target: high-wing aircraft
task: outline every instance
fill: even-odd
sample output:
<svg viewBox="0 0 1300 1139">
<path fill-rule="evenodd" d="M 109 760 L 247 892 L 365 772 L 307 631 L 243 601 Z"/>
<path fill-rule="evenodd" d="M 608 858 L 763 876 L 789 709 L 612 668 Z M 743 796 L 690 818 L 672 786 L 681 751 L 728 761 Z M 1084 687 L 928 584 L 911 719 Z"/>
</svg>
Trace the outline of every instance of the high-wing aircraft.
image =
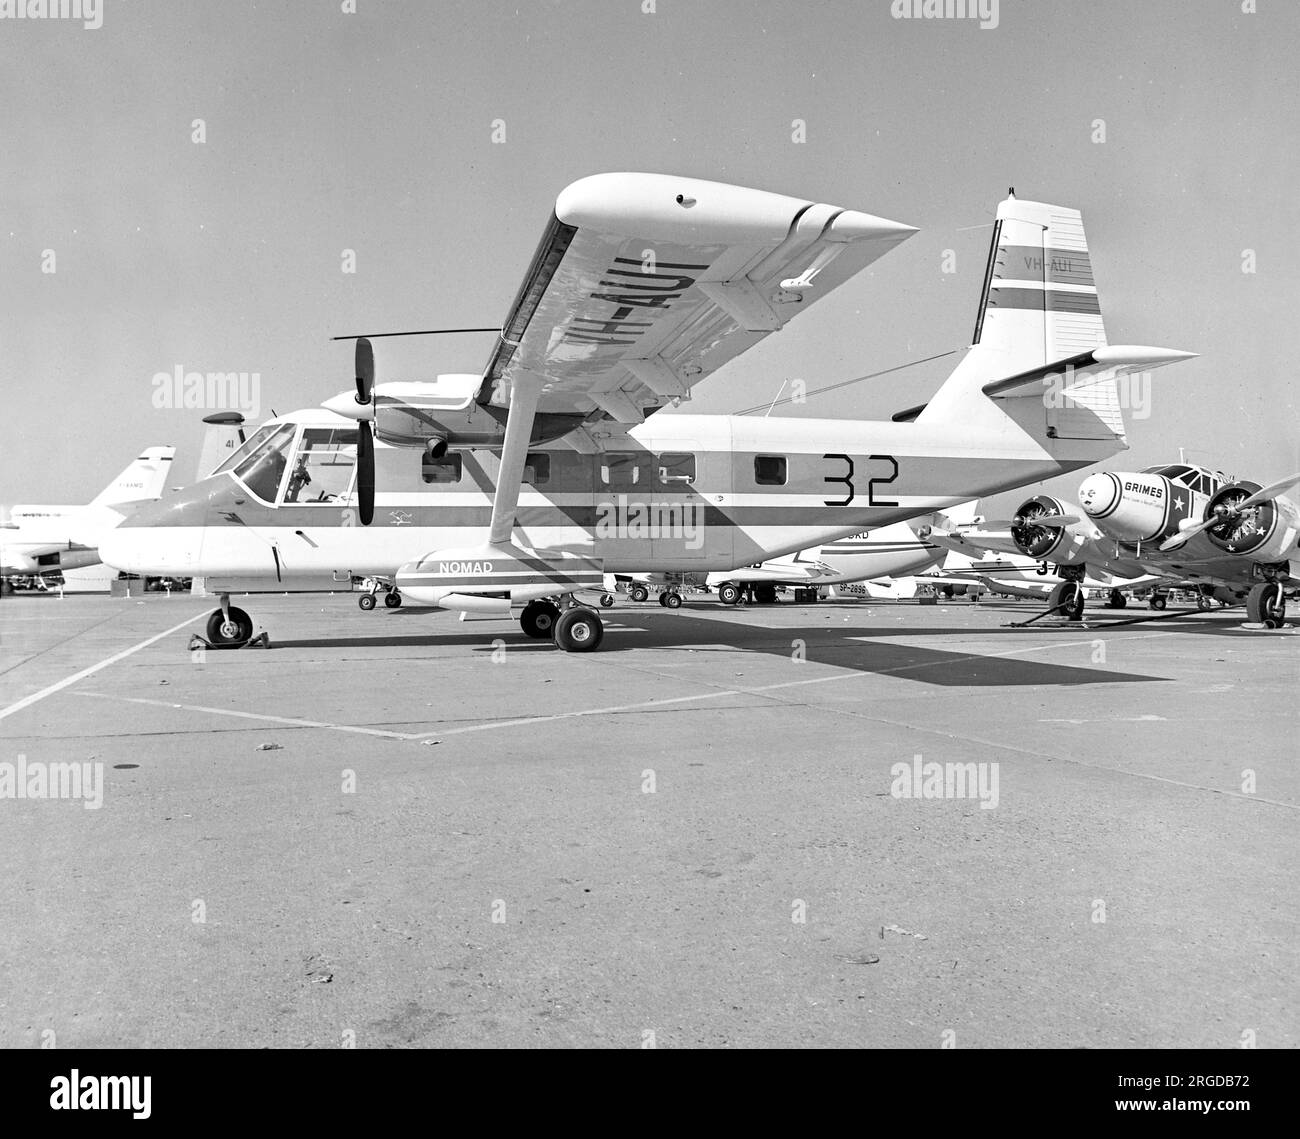
<svg viewBox="0 0 1300 1139">
<path fill-rule="evenodd" d="M 1151 599 L 1152 608 L 1163 608 L 1166 588 L 1183 587 L 1197 591 L 1201 608 L 1246 600 L 1248 622 L 1276 629 L 1284 624 L 1286 595 L 1300 575 L 1300 509 L 1282 493 L 1300 482 L 1300 473 L 1263 487 L 1259 483 L 1233 480 L 1221 472 L 1179 463 L 1149 467 L 1137 472 L 1098 472 L 1084 478 L 1077 495 L 1082 514 L 1070 514 L 1060 500 L 1041 494 L 1022 503 L 1004 533 L 932 533 L 931 539 L 954 548 L 1014 550 L 1045 567 L 1053 563 L 1059 582 L 1050 595 L 1050 605 L 1076 621 L 1083 613 L 1085 587 L 1098 580 L 1115 590 L 1159 584 Z"/>
<path fill-rule="evenodd" d="M 1190 352 L 1107 344 L 1079 211 L 1009 197 L 999 205 L 973 346 L 929 402 L 884 422 L 663 413 L 711 375 L 907 238 L 913 228 L 869 214 L 753 189 L 667 175 L 624 173 L 585 177 L 562 192 L 482 374 L 443 374 L 433 381 L 376 384 L 371 339 L 356 337 L 355 390 L 262 426 L 214 475 L 116 529 L 103 553 L 120 569 L 203 576 L 222 602 L 207 626 L 213 644 L 237 645 L 251 639 L 252 620 L 229 603 L 229 592 L 318 588 L 366 575 L 383 577 L 416 602 L 462 611 L 518 614 L 524 631 L 569 651 L 591 651 L 604 635 L 599 615 L 578 597 L 602 590 L 605 573 L 728 571 L 1094 464 L 1127 447 L 1114 377 L 1186 359 Z"/>
<path fill-rule="evenodd" d="M 149 447 L 135 459 L 87 505 L 15 505 L 4 511 L 4 520 L 0 525 L 0 572 L 1 576 L 42 574 L 95 565 L 101 561 L 97 548 L 104 533 L 116 526 L 138 504 L 159 499 L 166 484 L 175 452 L 175 447 Z"/>
</svg>

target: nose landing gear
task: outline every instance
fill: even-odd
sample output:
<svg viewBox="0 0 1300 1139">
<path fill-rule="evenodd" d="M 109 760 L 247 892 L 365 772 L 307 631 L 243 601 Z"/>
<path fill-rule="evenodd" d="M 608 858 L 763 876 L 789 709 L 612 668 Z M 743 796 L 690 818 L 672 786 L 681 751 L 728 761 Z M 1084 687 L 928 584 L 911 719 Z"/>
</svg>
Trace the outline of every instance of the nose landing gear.
<svg viewBox="0 0 1300 1139">
<path fill-rule="evenodd" d="M 209 615 L 205 628 L 206 639 L 196 634 L 192 636 L 189 645 L 190 649 L 235 649 L 257 645 L 270 648 L 269 634 L 264 630 L 254 637 L 254 621 L 244 610 L 229 605 L 229 594 L 221 594 L 220 607 Z"/>
</svg>

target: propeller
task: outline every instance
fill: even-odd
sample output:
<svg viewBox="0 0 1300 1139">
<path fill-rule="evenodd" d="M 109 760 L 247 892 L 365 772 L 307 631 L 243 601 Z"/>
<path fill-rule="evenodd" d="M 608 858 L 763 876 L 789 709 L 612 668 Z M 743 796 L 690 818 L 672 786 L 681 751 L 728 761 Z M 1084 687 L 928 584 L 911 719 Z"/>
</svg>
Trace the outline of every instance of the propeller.
<svg viewBox="0 0 1300 1139">
<path fill-rule="evenodd" d="M 357 391 L 355 399 L 358 404 L 370 409 L 369 415 L 358 420 L 357 475 L 357 490 L 361 525 L 369 526 L 373 520 L 375 481 L 372 423 L 374 410 L 373 403 L 373 391 L 375 374 L 373 351 L 370 341 L 363 337 L 357 339 L 355 349 L 355 379 Z"/>
<path fill-rule="evenodd" d="M 1049 513 L 1039 515 L 1019 516 L 1009 520 L 992 520 L 984 523 L 983 529 L 991 531 L 1007 530 L 1029 526 L 1056 527 L 1062 527 L 1072 525 L 1082 521 L 1078 516 L 1067 514 Z"/>
<path fill-rule="evenodd" d="M 1247 510 L 1263 505 L 1300 482 L 1300 472 L 1264 487 L 1237 503 L 1221 503 L 1216 506 L 1210 517 L 1177 533 L 1164 541 L 1159 548 L 1161 552 L 1168 552 L 1179 548 L 1198 534 L 1240 516 Z"/>
</svg>

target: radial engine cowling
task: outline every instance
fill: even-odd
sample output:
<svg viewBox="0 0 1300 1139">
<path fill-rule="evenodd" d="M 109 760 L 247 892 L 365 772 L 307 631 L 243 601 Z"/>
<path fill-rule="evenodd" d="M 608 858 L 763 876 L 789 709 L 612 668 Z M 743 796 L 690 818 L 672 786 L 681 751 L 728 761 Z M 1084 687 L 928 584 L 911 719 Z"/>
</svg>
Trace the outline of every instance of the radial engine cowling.
<svg viewBox="0 0 1300 1139">
<path fill-rule="evenodd" d="M 1024 502 L 1017 508 L 1014 521 L 1010 531 L 1012 539 L 1022 553 L 1038 561 L 1046 560 L 1061 549 L 1067 534 L 1065 526 L 1036 526 L 1033 519 L 1053 515 L 1061 515 L 1069 513 L 1060 501 L 1046 495 L 1039 495 Z"/>
<path fill-rule="evenodd" d="M 1207 521 L 1214 515 L 1223 519 L 1205 532 L 1212 543 L 1219 549 L 1234 555 L 1248 555 L 1254 560 L 1262 563 L 1283 562 L 1294 547 L 1300 519 L 1295 508 L 1287 499 L 1277 498 L 1240 511 L 1236 506 L 1261 488 L 1258 483 L 1244 481 L 1223 487 L 1209 500 L 1204 517 Z"/>
</svg>

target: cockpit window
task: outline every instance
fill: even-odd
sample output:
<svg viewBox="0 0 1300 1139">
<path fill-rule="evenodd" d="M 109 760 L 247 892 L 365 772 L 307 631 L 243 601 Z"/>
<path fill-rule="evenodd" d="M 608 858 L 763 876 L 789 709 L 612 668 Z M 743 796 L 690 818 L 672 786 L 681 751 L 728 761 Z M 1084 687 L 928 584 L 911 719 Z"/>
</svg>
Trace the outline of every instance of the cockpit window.
<svg viewBox="0 0 1300 1139">
<path fill-rule="evenodd" d="M 306 428 L 294 458 L 293 467 L 286 486 L 284 502 L 288 504 L 323 504 L 340 503 L 347 500 L 354 468 L 358 433 L 356 429 L 332 428 Z"/>
<path fill-rule="evenodd" d="M 1199 472 L 1194 468 L 1181 464 L 1159 465 L 1146 468 L 1140 473 L 1161 475 L 1189 487 L 1194 487 Z"/>
<path fill-rule="evenodd" d="M 296 430 L 296 424 L 287 423 L 278 426 L 235 467 L 233 472 L 251 493 L 269 504 L 275 503 L 280 484 L 288 464 L 287 455 Z"/>
<path fill-rule="evenodd" d="M 230 470 L 239 465 L 273 433 L 275 426 L 263 426 L 250 436 L 211 473 L 215 474 Z"/>
</svg>

